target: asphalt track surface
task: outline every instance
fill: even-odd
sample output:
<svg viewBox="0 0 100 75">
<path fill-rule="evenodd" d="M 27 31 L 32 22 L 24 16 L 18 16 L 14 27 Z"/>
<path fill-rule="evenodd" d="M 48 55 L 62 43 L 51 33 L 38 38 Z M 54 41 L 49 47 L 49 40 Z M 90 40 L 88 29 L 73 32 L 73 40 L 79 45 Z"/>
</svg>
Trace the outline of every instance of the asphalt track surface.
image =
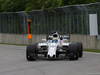
<svg viewBox="0 0 100 75">
<path fill-rule="evenodd" d="M 51 60 L 43 59 L 39 59 L 36 61 L 31 61 L 31 62 L 26 60 L 25 53 L 26 55 L 26 46 L 20 46 L 4 45 L 0 45 L 0 75 L 100 75 L 100 54 L 96 53 L 84 52 L 84 54 L 83 58 L 79 58 L 81 59 L 75 61 L 71 61 L 67 59 Z"/>
</svg>

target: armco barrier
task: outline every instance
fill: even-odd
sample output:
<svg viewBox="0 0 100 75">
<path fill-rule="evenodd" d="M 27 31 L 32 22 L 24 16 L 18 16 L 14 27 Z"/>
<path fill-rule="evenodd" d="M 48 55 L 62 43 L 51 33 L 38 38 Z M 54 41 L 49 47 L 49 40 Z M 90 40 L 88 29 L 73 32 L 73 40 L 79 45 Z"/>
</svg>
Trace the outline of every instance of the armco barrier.
<svg viewBox="0 0 100 75">
<path fill-rule="evenodd" d="M 86 49 L 96 49 L 100 50 L 100 40 L 98 40 L 96 36 L 83 35 L 79 34 L 71 34 L 70 37 L 70 42 L 82 42 L 83 43 L 83 47 Z M 29 44 L 28 40 L 28 36 L 23 34 L 2 34 L 1 32 L 0 37 L 0 43 L 4 43 L 15 44 Z M 42 35 L 35 34 L 37 35 L 32 35 L 32 43 L 41 42 L 41 39 L 46 38 L 46 35 L 44 35 L 40 34 Z"/>
</svg>

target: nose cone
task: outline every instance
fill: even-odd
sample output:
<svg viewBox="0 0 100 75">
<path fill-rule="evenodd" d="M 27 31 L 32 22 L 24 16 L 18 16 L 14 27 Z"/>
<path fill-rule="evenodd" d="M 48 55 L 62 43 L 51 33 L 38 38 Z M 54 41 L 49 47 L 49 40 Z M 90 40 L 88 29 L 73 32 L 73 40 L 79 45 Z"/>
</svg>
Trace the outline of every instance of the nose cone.
<svg viewBox="0 0 100 75">
<path fill-rule="evenodd" d="M 54 57 L 56 54 L 56 44 L 55 43 L 51 43 L 49 46 L 48 51 L 48 56 L 50 57 Z"/>
<path fill-rule="evenodd" d="M 56 58 L 54 54 L 53 56 L 48 55 L 48 58 Z"/>
<path fill-rule="evenodd" d="M 54 55 L 52 54 L 48 54 L 48 57 L 52 58 Z"/>
</svg>

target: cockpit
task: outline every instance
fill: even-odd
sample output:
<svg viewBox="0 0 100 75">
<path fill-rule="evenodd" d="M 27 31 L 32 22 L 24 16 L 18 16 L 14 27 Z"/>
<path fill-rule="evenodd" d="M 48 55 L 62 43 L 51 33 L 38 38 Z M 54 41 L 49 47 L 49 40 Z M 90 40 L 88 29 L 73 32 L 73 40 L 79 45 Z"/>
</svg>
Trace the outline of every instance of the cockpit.
<svg viewBox="0 0 100 75">
<path fill-rule="evenodd" d="M 57 43 L 58 41 L 58 39 L 54 39 L 53 38 L 52 43 Z"/>
</svg>

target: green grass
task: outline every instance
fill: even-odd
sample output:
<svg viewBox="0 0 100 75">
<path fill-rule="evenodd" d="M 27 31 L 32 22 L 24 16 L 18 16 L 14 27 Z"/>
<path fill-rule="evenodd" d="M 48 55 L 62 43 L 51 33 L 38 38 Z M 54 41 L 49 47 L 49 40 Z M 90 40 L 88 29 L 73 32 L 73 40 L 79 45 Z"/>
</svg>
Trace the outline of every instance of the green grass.
<svg viewBox="0 0 100 75">
<path fill-rule="evenodd" d="M 4 43 L 0 43 L 0 44 L 7 45 L 11 45 L 22 46 L 28 46 L 25 44 L 12 44 Z"/>
<path fill-rule="evenodd" d="M 89 52 L 93 52 L 100 53 L 100 50 L 92 49 L 84 49 L 84 51 Z"/>
</svg>

